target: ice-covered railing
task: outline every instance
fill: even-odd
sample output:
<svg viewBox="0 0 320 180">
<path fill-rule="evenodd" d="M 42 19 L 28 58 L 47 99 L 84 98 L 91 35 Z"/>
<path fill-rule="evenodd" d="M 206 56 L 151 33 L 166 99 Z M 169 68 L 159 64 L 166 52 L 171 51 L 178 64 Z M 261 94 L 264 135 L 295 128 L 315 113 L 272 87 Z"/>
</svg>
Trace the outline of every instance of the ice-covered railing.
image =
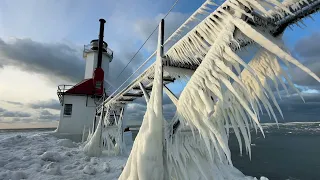
<svg viewBox="0 0 320 180">
<path fill-rule="evenodd" d="M 188 29 L 188 25 L 195 20 L 198 20 L 197 17 L 200 14 L 208 14 L 214 5 L 214 1 L 208 0 L 183 23 L 165 42 L 165 44 L 176 39 L 180 39 L 177 37 L 182 34 L 180 33 Z M 251 10 L 257 10 L 252 12 L 253 16 L 254 17 L 261 17 L 259 16 L 267 17 L 267 19 L 263 19 L 269 21 L 273 19 L 278 15 L 274 13 L 275 12 L 281 13 L 286 15 L 286 17 L 290 17 L 291 13 L 289 15 L 289 10 L 286 6 L 293 6 L 291 5 L 281 6 L 273 8 L 273 12 L 268 11 L 263 9 L 256 3 L 247 3 L 249 5 L 255 4 L 258 8 L 251 8 Z M 130 90 L 126 84 L 131 80 L 134 75 L 138 73 L 141 69 L 143 67 L 152 59 L 155 54 L 154 51 L 147 59 L 123 84 L 106 99 L 104 103 L 111 103 L 111 98 L 118 94 L 122 94 Z M 175 44 L 168 50 L 166 55 L 174 59 L 168 59 L 179 63 L 192 63 L 194 65 L 199 63 L 203 57 L 197 57 L 197 56 L 190 61 L 187 62 L 183 61 L 183 62 L 173 58 L 175 54 L 171 52 L 179 51 L 181 49 L 175 49 L 175 47 L 179 47 L 179 43 L 180 44 L 186 45 L 180 42 L 184 41 L 186 44 L 192 33 L 189 31 L 188 35 L 184 36 L 184 40 L 182 39 Z M 219 19 L 219 14 L 214 14 L 219 11 L 216 10 L 215 12 L 211 14 L 195 28 L 193 29 L 193 33 L 196 32 L 197 34 L 197 27 L 200 27 L 200 24 L 208 23 L 210 19 Z M 246 37 L 240 34 L 238 39 L 236 38 L 240 45 L 244 46 L 253 42 L 253 41 Z M 234 3 L 228 4 L 230 1 L 226 1 L 218 8 L 222 9 L 226 9 L 232 6 L 234 7 Z M 138 76 L 132 83 L 135 83 L 147 77 L 143 75 Z M 231 49 L 239 49 L 239 47 L 235 44 Z M 202 56 L 204 56 L 206 52 L 201 52 Z M 199 53 L 197 52 L 193 52 L 188 55 Z M 250 18 L 250 12 L 246 13 Z M 154 65 L 153 63 L 150 67 L 151 70 Z M 275 32 L 278 33 L 278 29 L 276 28 Z M 214 24 L 219 22 L 212 21 Z M 280 26 L 283 24 L 279 23 L 277 24 Z M 186 46 L 187 50 L 190 46 Z M 262 2 L 261 0 L 256 2 Z M 206 38 L 204 37 L 198 37 L 201 38 Z M 235 0 L 231 2 L 236 2 Z M 246 1 L 241 2 L 246 3 Z M 101 106 L 98 107 L 101 109 Z M 257 19 L 255 18 L 255 22 Z"/>
<path fill-rule="evenodd" d="M 170 49 L 167 54 L 171 60 L 189 63 L 196 63 L 200 64 L 181 94 L 177 106 L 177 110 L 180 122 L 189 126 L 195 137 L 199 134 L 203 141 L 203 145 L 209 154 L 211 163 L 214 166 L 220 163 L 232 166 L 231 155 L 228 145 L 228 141 L 229 127 L 232 127 L 238 140 L 241 154 L 242 152 L 242 139 L 249 155 L 251 154 L 250 145 L 251 138 L 250 134 L 249 125 L 250 124 L 264 133 L 259 121 L 259 112 L 264 108 L 270 116 L 277 119 L 269 101 L 271 101 L 281 114 L 281 111 L 278 105 L 271 89 L 267 82 L 267 77 L 272 80 L 277 90 L 277 80 L 286 88 L 282 79 L 283 77 L 291 87 L 296 89 L 287 74 L 282 69 L 277 58 L 281 59 L 287 66 L 291 63 L 304 71 L 319 82 L 320 78 L 285 51 L 281 42 L 281 35 L 276 38 L 272 37 L 268 28 L 262 29 L 257 28 L 250 25 L 243 20 L 244 17 L 253 19 L 252 15 L 244 11 L 244 6 L 249 9 L 258 9 L 266 18 L 272 18 L 265 7 L 269 7 L 265 3 L 271 4 L 278 7 L 280 13 L 286 12 L 290 14 L 289 10 L 277 1 L 254 1 L 240 0 L 238 1 L 227 1 L 206 19 L 190 32 Z M 248 64 L 243 61 L 231 48 L 233 46 L 240 46 L 239 41 L 234 38 L 234 32 L 236 28 L 262 48 L 254 59 Z M 206 179 L 210 179 L 214 177 L 223 177 L 226 175 L 224 171 L 220 169 L 214 173 L 201 172 L 203 165 L 200 161 L 202 156 L 193 154 L 191 146 L 185 155 L 178 154 L 174 155 L 173 162 L 182 161 L 177 166 L 179 178 L 185 178 L 180 176 L 186 174 L 183 171 L 187 165 L 186 160 L 179 160 L 180 156 L 187 157 L 189 156 L 198 159 L 196 166 Z M 209 152 L 214 149 L 219 158 L 215 160 Z M 172 146 L 179 146 L 179 143 L 175 142 Z M 195 129 L 199 133 L 193 133 Z"/>
<path fill-rule="evenodd" d="M 295 88 L 288 75 L 279 64 L 281 60 L 286 65 L 293 64 L 307 73 L 318 81 L 320 79 L 316 75 L 285 51 L 281 39 L 281 34 L 274 38 L 270 31 L 274 27 L 267 23 L 261 27 L 254 25 L 254 12 L 267 19 L 274 19 L 274 13 L 284 15 L 293 15 L 289 8 L 275 0 L 230 0 L 225 2 L 172 47 L 167 53 L 165 59 L 176 63 L 195 64 L 199 66 L 196 70 L 190 74 L 191 78 L 178 99 L 173 100 L 177 108 L 177 117 L 182 126 L 191 128 L 192 135 L 184 136 L 184 132 L 178 131 L 174 137 L 172 131 L 166 135 L 166 151 L 163 151 L 162 136 L 163 119 L 162 114 L 162 85 L 161 76 L 162 66 L 159 60 L 150 67 L 155 69 L 149 72 L 147 71 L 149 75 L 154 74 L 152 93 L 142 125 L 125 168 L 120 179 L 163 179 L 168 171 L 169 177 L 175 179 L 188 179 L 199 176 L 203 179 L 252 179 L 245 176 L 232 166 L 231 155 L 228 145 L 229 129 L 233 129 L 239 142 L 240 154 L 244 148 L 250 157 L 251 151 L 250 145 L 251 139 L 249 126 L 264 133 L 260 123 L 260 114 L 264 110 L 277 121 L 273 107 L 273 104 L 281 114 L 281 110 L 277 103 L 267 79 L 270 78 L 277 90 L 278 82 L 286 89 L 283 79 L 293 88 Z M 251 41 L 260 46 L 260 50 L 248 65 L 234 51 L 241 48 L 242 41 Z M 125 91 L 129 90 L 146 76 L 141 75 L 132 83 L 126 87 Z M 110 105 L 122 96 L 122 91 L 105 104 Z M 175 71 L 170 72 L 174 77 Z M 236 37 L 236 32 L 240 32 Z M 162 158 L 167 157 L 166 161 Z"/>
<path fill-rule="evenodd" d="M 140 65 L 136 70 L 136 71 L 131 74 L 105 101 L 103 104 L 108 105 L 106 104 L 111 104 L 117 98 L 113 98 L 115 97 L 119 97 L 119 95 L 124 93 L 130 90 L 131 89 L 129 88 L 134 86 L 140 81 L 148 75 L 153 73 L 153 67 L 155 63 L 154 63 L 146 70 L 135 79 L 129 86 L 125 86 L 128 81 L 135 75 L 155 56 L 156 52 L 155 50 L 145 61 L 145 62 Z M 181 35 L 182 32 L 187 30 L 188 28 L 188 24 L 194 21 L 194 20 L 198 20 L 197 17 L 198 15 L 203 13 L 207 13 L 208 10 L 210 10 L 210 6 L 215 6 L 216 4 L 211 0 L 207 0 L 177 29 L 164 43 L 164 45 L 165 45 L 170 42 L 178 40 L 180 38 L 177 36 Z M 101 106 L 100 106 L 96 109 L 101 110 Z M 114 100 L 110 100 L 113 99 L 115 99 Z"/>
</svg>

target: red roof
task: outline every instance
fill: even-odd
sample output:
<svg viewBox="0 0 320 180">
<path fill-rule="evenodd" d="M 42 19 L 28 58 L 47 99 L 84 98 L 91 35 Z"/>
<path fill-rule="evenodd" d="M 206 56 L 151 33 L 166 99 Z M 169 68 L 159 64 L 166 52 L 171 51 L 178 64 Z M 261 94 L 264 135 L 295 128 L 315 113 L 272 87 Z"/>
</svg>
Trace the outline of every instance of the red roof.
<svg viewBox="0 0 320 180">
<path fill-rule="evenodd" d="M 93 79 L 85 79 L 83 80 L 79 83 L 74 86 L 70 89 L 65 92 L 65 94 L 79 94 L 92 95 L 94 94 L 94 90 Z"/>
</svg>

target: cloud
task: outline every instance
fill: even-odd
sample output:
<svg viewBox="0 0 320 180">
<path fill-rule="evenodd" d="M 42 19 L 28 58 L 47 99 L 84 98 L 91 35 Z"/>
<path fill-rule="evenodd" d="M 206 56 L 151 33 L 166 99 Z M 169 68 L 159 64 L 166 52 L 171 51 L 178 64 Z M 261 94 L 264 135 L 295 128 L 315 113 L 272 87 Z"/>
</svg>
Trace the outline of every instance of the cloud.
<svg viewBox="0 0 320 180">
<path fill-rule="evenodd" d="M 39 120 L 42 121 L 55 121 L 59 120 L 59 114 L 53 114 L 47 110 L 42 110 L 40 113 Z"/>
<path fill-rule="evenodd" d="M 0 107 L 0 113 L 6 111 L 6 110 Z"/>
<path fill-rule="evenodd" d="M 33 119 L 31 118 L 14 118 L 10 121 L 8 122 L 11 123 L 28 123 L 33 121 Z"/>
<path fill-rule="evenodd" d="M 13 101 L 9 101 L 1 100 L 4 102 L 15 105 L 24 105 L 22 103 Z"/>
<path fill-rule="evenodd" d="M 30 113 L 17 111 L 2 111 L 4 112 L 0 114 L 0 116 L 5 117 L 31 117 L 32 115 Z"/>
<path fill-rule="evenodd" d="M 318 93 L 302 93 L 303 97 L 305 100 L 305 104 L 302 100 L 297 94 L 292 94 L 291 96 L 283 97 L 282 96 L 282 100 L 278 100 L 278 103 L 281 109 L 284 116 L 284 119 L 281 118 L 280 114 L 274 106 L 273 107 L 274 110 L 279 122 L 293 122 L 297 121 L 301 122 L 314 121 L 320 121 L 319 113 L 320 111 L 320 94 Z M 275 122 L 274 120 L 269 118 L 266 112 L 265 111 L 261 118 L 261 122 Z"/>
<path fill-rule="evenodd" d="M 320 48 L 319 46 L 320 36 L 320 32 L 315 32 L 317 33 L 313 33 L 309 36 L 303 38 L 299 40 L 296 44 L 293 50 L 301 56 L 306 57 L 319 57 L 320 51 L 319 53 Z"/>
<path fill-rule="evenodd" d="M 113 86 L 117 87 L 121 85 L 140 65 L 145 60 L 144 57 L 141 52 L 139 52 L 128 66 L 122 73 L 119 77 L 120 73 L 126 65 L 134 55 L 136 53 L 137 49 L 136 49 L 132 46 L 128 46 L 125 49 L 126 45 L 123 46 L 125 47 L 121 47 L 118 51 L 113 52 L 115 53 L 113 61 L 110 64 L 108 79 L 113 85 Z M 132 81 L 128 81 L 129 83 Z"/>
<path fill-rule="evenodd" d="M 303 38 L 297 42 L 294 48 L 294 53 L 298 56 L 300 56 L 298 58 L 302 60 L 304 65 L 307 67 L 319 77 L 320 75 L 320 45 L 319 47 L 318 43 L 320 40 L 320 32 L 316 32 L 318 33 L 314 33 L 307 37 Z M 319 82 L 318 82 L 310 76 L 308 75 L 300 69 L 296 67 L 294 67 L 292 72 L 292 76 L 293 82 L 303 86 L 310 86 L 314 88 L 320 89 L 320 87 Z"/>
<path fill-rule="evenodd" d="M 43 43 L 34 41 L 30 39 L 19 39 L 17 38 L 12 41 L 6 42 L 0 39 L 0 65 L 4 66 L 9 65 L 15 66 L 29 72 L 34 72 L 44 74 L 48 77 L 53 78 L 61 78 L 61 79 L 73 82 L 77 82 L 83 78 L 84 72 L 84 62 L 79 56 L 81 51 L 64 43 Z"/>
<path fill-rule="evenodd" d="M 126 124 L 133 125 L 141 124 L 142 121 L 147 107 L 144 97 L 136 99 L 133 103 L 128 104 L 125 110 L 125 113 L 124 118 L 126 122 Z M 168 121 L 170 121 L 173 117 L 176 111 L 176 107 L 175 106 L 166 94 L 163 97 L 163 108 L 164 118 Z"/>
<path fill-rule="evenodd" d="M 31 115 L 30 113 L 15 111 L 9 111 L 5 109 L 1 108 L 0 109 L 0 122 L 7 123 L 25 122 L 31 122 L 32 120 Z"/>
<path fill-rule="evenodd" d="M 59 101 L 54 99 L 49 99 L 51 100 L 39 101 L 32 103 L 30 103 L 29 106 L 34 109 L 47 109 L 60 110 L 61 106 Z"/>
<path fill-rule="evenodd" d="M 62 43 L 42 43 L 34 41 L 30 39 L 16 39 L 11 42 L 5 42 L 0 39 L 0 66 L 14 66 L 31 73 L 39 73 L 45 75 L 45 77 L 55 83 L 60 82 L 63 80 L 72 83 L 77 83 L 83 79 L 85 68 L 85 62 L 80 55 L 82 55 L 81 49 Z M 135 59 L 118 79 L 117 76 L 127 63 L 133 56 L 136 51 L 135 46 L 125 45 L 121 48 L 116 50 L 114 58 L 110 64 L 109 73 L 109 80 L 117 86 L 125 80 L 144 60 L 142 53 L 138 53 Z"/>
</svg>

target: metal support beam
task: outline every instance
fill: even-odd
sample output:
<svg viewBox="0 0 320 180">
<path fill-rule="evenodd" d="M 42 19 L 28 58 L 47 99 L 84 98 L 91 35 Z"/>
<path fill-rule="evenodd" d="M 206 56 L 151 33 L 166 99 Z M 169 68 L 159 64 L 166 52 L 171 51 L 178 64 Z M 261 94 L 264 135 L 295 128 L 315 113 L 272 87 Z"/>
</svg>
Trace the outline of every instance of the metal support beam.
<svg viewBox="0 0 320 180">
<path fill-rule="evenodd" d="M 123 99 L 121 98 L 116 101 L 120 102 L 131 102 L 135 99 Z"/>
<path fill-rule="evenodd" d="M 120 114 L 118 123 L 119 139 L 120 143 L 119 144 L 120 150 L 120 154 L 123 154 L 124 145 L 123 130 L 124 132 L 123 125 L 123 118 L 124 108 L 122 107 L 120 111 Z"/>
<path fill-rule="evenodd" d="M 168 96 L 175 105 L 176 107 L 178 104 L 178 99 L 166 85 L 163 85 L 165 91 Z"/>
<path fill-rule="evenodd" d="M 163 78 L 163 81 L 170 82 L 174 82 L 175 80 L 175 78 Z M 148 77 L 149 80 L 154 80 L 154 78 Z"/>
<path fill-rule="evenodd" d="M 145 87 L 145 89 L 147 92 L 152 90 L 152 87 Z M 141 90 L 141 88 L 139 87 L 136 87 L 132 88 L 132 90 Z"/>
<path fill-rule="evenodd" d="M 123 94 L 122 96 L 127 97 L 141 97 L 144 95 L 140 93 L 134 94 L 136 93 L 125 93 L 127 94 Z"/>
<path fill-rule="evenodd" d="M 139 83 L 140 89 L 141 89 L 144 95 L 145 99 L 148 104 L 150 97 L 144 86 L 140 81 Z"/>
</svg>

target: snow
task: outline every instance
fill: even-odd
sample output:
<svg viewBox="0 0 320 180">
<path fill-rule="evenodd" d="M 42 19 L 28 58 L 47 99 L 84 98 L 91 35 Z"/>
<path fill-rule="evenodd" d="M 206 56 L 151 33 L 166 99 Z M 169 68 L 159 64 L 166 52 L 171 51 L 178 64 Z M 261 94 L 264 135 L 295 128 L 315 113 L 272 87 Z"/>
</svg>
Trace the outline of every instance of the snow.
<svg viewBox="0 0 320 180">
<path fill-rule="evenodd" d="M 43 152 L 45 153 L 40 156 L 42 160 L 46 161 L 57 162 L 61 161 L 62 157 L 61 156 L 58 152 Z"/>
<path fill-rule="evenodd" d="M 70 148 L 75 147 L 74 143 L 69 139 L 62 139 L 58 140 L 58 145 L 61 146 Z"/>
<path fill-rule="evenodd" d="M 126 156 L 109 157 L 102 154 L 99 158 L 86 156 L 83 152 L 83 146 L 79 143 L 75 143 L 69 140 L 62 139 L 58 139 L 48 132 L 31 132 L 27 133 L 18 133 L 0 134 L 0 180 L 13 180 L 28 179 L 32 180 L 63 179 L 69 180 L 84 179 L 104 179 L 113 180 L 118 179 L 123 167 L 127 160 Z M 131 140 L 125 140 L 129 142 Z"/>
</svg>

